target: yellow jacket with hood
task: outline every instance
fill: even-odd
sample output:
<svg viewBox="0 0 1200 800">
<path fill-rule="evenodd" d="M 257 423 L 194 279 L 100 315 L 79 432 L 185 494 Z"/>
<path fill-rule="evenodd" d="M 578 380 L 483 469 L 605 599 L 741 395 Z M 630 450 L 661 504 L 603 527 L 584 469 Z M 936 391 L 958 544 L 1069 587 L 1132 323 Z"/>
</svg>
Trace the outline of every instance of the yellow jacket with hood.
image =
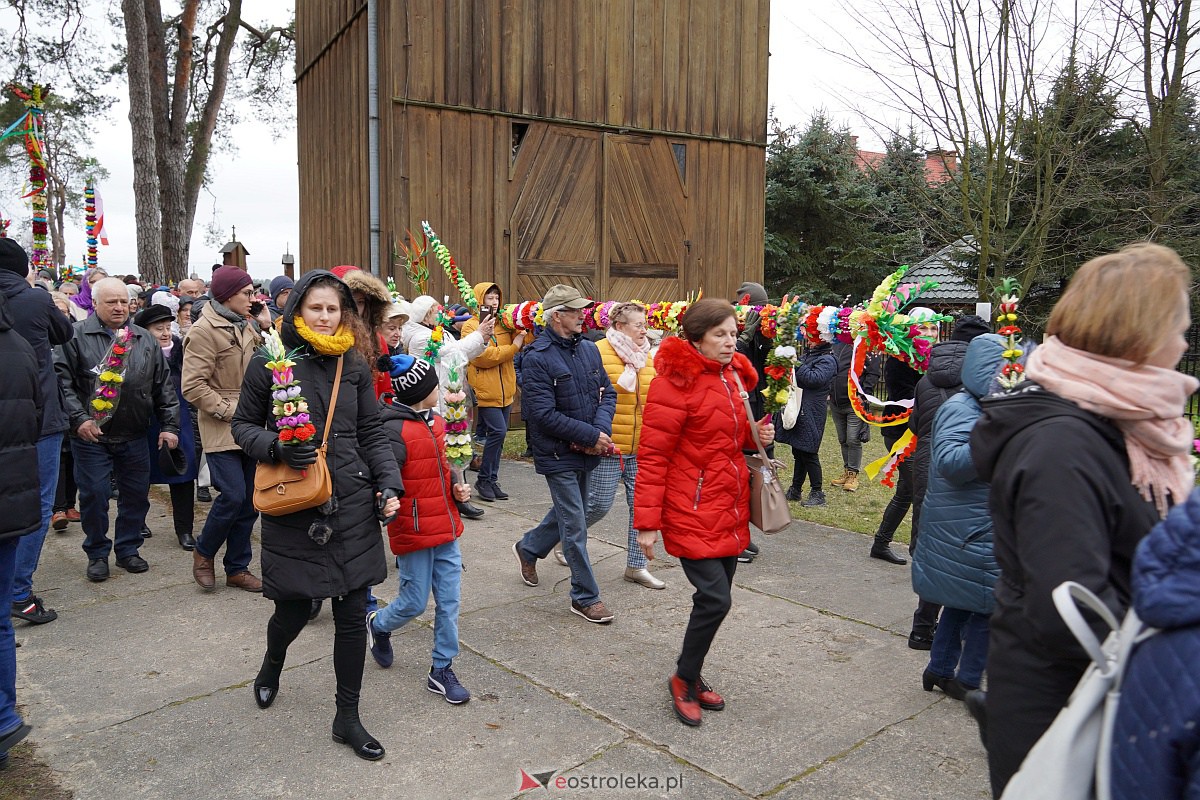
<svg viewBox="0 0 1200 800">
<path fill-rule="evenodd" d="M 475 394 L 477 406 L 505 408 L 514 402 L 516 390 L 516 376 L 513 360 L 521 345 L 514 344 L 514 332 L 504 328 L 498 321 L 483 353 L 470 361 L 468 368 L 468 380 Z M 497 284 L 489 282 L 481 282 L 474 285 L 473 292 L 479 306 L 483 306 L 484 296 L 494 288 L 502 296 L 499 305 L 503 308 L 503 295 Z M 480 322 L 477 316 L 465 321 L 460 336 L 465 337 L 478 329 Z"/>
<path fill-rule="evenodd" d="M 635 391 L 631 392 L 618 385 L 617 381 L 624 372 L 625 365 L 608 340 L 604 339 L 597 343 L 604 367 L 616 392 L 616 408 L 613 419 L 611 438 L 623 455 L 635 455 L 641 438 L 642 416 L 646 404 L 650 383 L 657 376 L 652 357 L 648 357 L 645 365 L 637 374 L 637 386 Z"/>
</svg>

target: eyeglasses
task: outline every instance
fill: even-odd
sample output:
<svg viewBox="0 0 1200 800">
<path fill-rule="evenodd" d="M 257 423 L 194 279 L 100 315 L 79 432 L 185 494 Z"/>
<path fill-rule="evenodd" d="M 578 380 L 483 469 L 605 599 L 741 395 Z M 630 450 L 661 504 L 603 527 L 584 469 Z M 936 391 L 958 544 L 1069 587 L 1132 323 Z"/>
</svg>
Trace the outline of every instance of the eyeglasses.
<svg viewBox="0 0 1200 800">
<path fill-rule="evenodd" d="M 614 324 L 620 325 L 627 326 L 635 330 L 646 330 L 648 325 L 644 321 L 636 323 L 633 323 L 625 321 L 622 321 Z"/>
</svg>

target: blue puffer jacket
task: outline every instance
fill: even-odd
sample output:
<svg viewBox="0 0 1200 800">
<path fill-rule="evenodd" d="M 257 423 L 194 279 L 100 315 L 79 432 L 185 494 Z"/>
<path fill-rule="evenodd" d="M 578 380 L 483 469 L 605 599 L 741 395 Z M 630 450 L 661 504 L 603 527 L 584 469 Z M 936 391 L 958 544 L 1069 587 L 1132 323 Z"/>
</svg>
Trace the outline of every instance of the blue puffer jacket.
<svg viewBox="0 0 1200 800">
<path fill-rule="evenodd" d="M 1132 655 L 1126 671 L 1114 732 L 1112 758 L 1112 795 L 1115 800 L 1156 800 L 1170 798 L 1200 799 L 1200 655 L 1200 490 L 1194 490 L 1186 502 L 1176 506 L 1138 545 L 1133 568 L 1134 607 L 1145 625 L 1161 628 L 1162 632 L 1141 644 Z"/>
<path fill-rule="evenodd" d="M 984 396 L 1003 361 L 1004 339 L 994 333 L 976 337 L 968 346 L 961 373 L 964 389 L 943 404 L 934 418 L 929 481 L 921 516 L 919 534 L 920 544 L 913 556 L 912 581 L 914 589 L 923 600 L 952 608 L 990 615 L 994 605 L 993 588 L 1000 571 L 993 552 L 992 526 L 988 507 L 989 485 L 979 478 L 971 457 L 970 442 L 971 431 L 982 412 L 978 399 Z"/>
<path fill-rule="evenodd" d="M 783 427 L 781 414 L 776 414 L 774 419 L 777 441 L 807 452 L 819 452 L 827 417 L 827 402 L 832 381 L 837 371 L 837 360 L 830 344 L 824 343 L 808 350 L 795 368 L 796 385 L 803 390 L 800 413 L 793 428 L 789 430 Z"/>
<path fill-rule="evenodd" d="M 599 463 L 599 457 L 573 451 L 570 446 L 593 447 L 602 433 L 610 435 L 616 403 L 616 396 L 596 345 L 580 336 L 563 339 L 548 326 L 526 349 L 522 362 L 522 415 L 529 428 L 529 438 L 537 473 L 544 474 L 583 469 L 590 471 Z"/>
</svg>

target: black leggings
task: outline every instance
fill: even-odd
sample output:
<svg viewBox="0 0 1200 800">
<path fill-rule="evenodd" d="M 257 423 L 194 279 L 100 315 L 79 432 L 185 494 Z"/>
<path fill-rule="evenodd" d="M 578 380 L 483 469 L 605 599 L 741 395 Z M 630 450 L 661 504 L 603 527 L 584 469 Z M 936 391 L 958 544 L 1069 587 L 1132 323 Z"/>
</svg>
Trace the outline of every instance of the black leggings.
<svg viewBox="0 0 1200 800">
<path fill-rule="evenodd" d="M 819 453 L 805 451 L 792 447 L 792 452 L 795 461 L 795 465 L 792 478 L 792 487 L 798 490 L 802 488 L 806 475 L 808 478 L 811 490 L 821 491 L 823 484 L 823 475 Z"/>
<path fill-rule="evenodd" d="M 73 456 L 68 440 L 70 436 L 64 436 L 64 447 L 60 455 L 60 467 L 53 509 L 54 512 L 64 512 L 75 507 L 77 500 L 77 487 L 74 479 Z"/>
<path fill-rule="evenodd" d="M 693 596 L 693 608 L 685 634 L 681 653 L 677 662 L 677 673 L 680 678 L 689 683 L 698 679 L 711 644 L 723 620 L 731 608 L 731 587 L 737 564 L 736 555 L 731 557 L 696 560 L 681 558 L 680 562 L 686 577 L 696 590 Z"/>
<path fill-rule="evenodd" d="M 332 598 L 331 603 L 335 627 L 333 657 L 336 681 L 335 705 L 339 708 L 357 708 L 364 669 L 366 642 L 365 614 L 369 588 L 365 587 L 353 591 L 340 598 Z M 284 662 L 288 648 L 308 622 L 312 607 L 310 599 L 276 599 L 275 610 L 267 625 L 267 656 L 270 661 L 280 665 Z"/>
<path fill-rule="evenodd" d="M 175 535 L 180 536 L 193 533 L 195 512 L 195 481 L 190 481 L 183 483 L 169 484 Z"/>
</svg>

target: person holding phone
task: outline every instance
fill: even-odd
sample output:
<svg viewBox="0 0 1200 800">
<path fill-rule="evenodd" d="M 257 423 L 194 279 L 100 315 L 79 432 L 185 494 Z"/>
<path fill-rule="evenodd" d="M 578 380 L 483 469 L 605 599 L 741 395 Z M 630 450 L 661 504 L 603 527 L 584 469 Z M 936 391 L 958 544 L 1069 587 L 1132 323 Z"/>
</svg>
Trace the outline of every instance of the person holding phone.
<svg viewBox="0 0 1200 800">
<path fill-rule="evenodd" d="M 473 290 L 480 309 L 478 319 L 473 318 L 464 323 L 461 334 L 465 337 L 476 330 L 491 328 L 484 351 L 470 361 L 467 378 L 475 394 L 477 413 L 487 434 L 475 489 L 480 499 L 487 502 L 506 500 L 510 497 L 499 485 L 498 476 L 500 457 L 508 427 L 509 417 L 516 392 L 516 376 L 513 359 L 526 342 L 526 331 L 512 331 L 496 324 L 496 316 L 502 302 L 502 292 L 496 283 L 482 282 L 474 285 Z"/>
</svg>

